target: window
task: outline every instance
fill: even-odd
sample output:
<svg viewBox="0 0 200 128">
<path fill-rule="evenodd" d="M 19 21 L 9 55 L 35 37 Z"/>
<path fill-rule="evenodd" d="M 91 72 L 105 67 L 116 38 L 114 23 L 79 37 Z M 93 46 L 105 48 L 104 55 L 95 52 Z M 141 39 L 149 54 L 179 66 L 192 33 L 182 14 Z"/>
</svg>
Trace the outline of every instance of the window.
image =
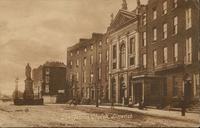
<svg viewBox="0 0 200 128">
<path fill-rule="evenodd" d="M 200 74 L 194 74 L 193 77 L 194 89 L 193 87 L 194 91 L 193 89 L 194 95 L 194 96 L 198 96 L 199 98 L 200 94 L 199 96 L 200 92 Z"/>
<path fill-rule="evenodd" d="M 177 79 L 174 75 L 173 80 L 173 95 L 174 97 L 178 95 L 178 84 Z"/>
<path fill-rule="evenodd" d="M 73 56 L 73 53 L 71 51 L 70 56 Z"/>
<path fill-rule="evenodd" d="M 178 4 L 178 0 L 173 0 L 173 8 L 177 8 Z"/>
<path fill-rule="evenodd" d="M 188 29 L 192 27 L 192 9 L 190 8 L 186 10 L 186 29 Z"/>
<path fill-rule="evenodd" d="M 74 65 L 73 64 L 72 60 L 71 62 L 70 60 L 70 66 Z"/>
<path fill-rule="evenodd" d="M 143 32 L 143 45 L 145 48 L 146 45 L 146 41 L 147 43 L 146 38 L 146 32 Z"/>
<path fill-rule="evenodd" d="M 191 63 L 192 61 L 192 38 L 190 37 L 191 38 L 187 38 L 186 41 L 186 61 L 185 59 L 186 63 Z"/>
<path fill-rule="evenodd" d="M 95 63 L 93 61 L 93 55 L 91 55 L 90 58 L 90 64 L 91 64 Z"/>
<path fill-rule="evenodd" d="M 157 29 L 155 27 L 153 30 L 153 40 L 156 41 L 157 39 Z"/>
<path fill-rule="evenodd" d="M 94 45 L 91 45 L 91 49 L 92 51 L 94 47 L 92 46 Z"/>
<path fill-rule="evenodd" d="M 166 0 L 163 4 L 163 14 L 167 14 L 167 2 Z"/>
<path fill-rule="evenodd" d="M 80 73 L 76 72 L 76 80 L 79 81 L 79 74 Z"/>
<path fill-rule="evenodd" d="M 101 68 L 98 68 L 98 77 L 100 81 L 102 76 Z"/>
<path fill-rule="evenodd" d="M 136 53 L 135 52 L 135 38 L 134 37 L 130 39 L 130 48 L 129 51 L 130 49 L 130 54 Z"/>
<path fill-rule="evenodd" d="M 46 75 L 49 75 L 50 73 L 50 69 L 48 68 L 46 68 Z"/>
<path fill-rule="evenodd" d="M 77 59 L 76 64 L 77 68 L 79 65 L 79 60 Z"/>
<path fill-rule="evenodd" d="M 102 41 L 100 41 L 99 44 L 99 46 L 102 46 Z"/>
<path fill-rule="evenodd" d="M 45 86 L 45 93 L 49 93 L 49 85 L 47 83 Z"/>
<path fill-rule="evenodd" d="M 84 51 L 87 52 L 87 48 L 84 48 Z"/>
<path fill-rule="evenodd" d="M 86 83 L 87 82 L 86 79 L 86 71 L 83 71 L 83 82 Z"/>
<path fill-rule="evenodd" d="M 109 52 L 110 51 L 106 50 L 106 60 L 109 61 Z"/>
<path fill-rule="evenodd" d="M 102 55 L 103 54 L 99 53 L 99 63 L 103 62 L 102 61 Z"/>
<path fill-rule="evenodd" d="M 163 27 L 163 39 L 166 39 L 167 37 L 167 24 L 164 24 Z"/>
<path fill-rule="evenodd" d="M 155 7 L 153 10 L 153 19 L 154 21 L 157 17 L 157 12 Z"/>
<path fill-rule="evenodd" d="M 77 52 L 77 55 L 79 55 L 79 49 Z"/>
<path fill-rule="evenodd" d="M 86 56 L 85 58 L 84 56 L 84 61 L 83 65 L 86 66 L 87 62 Z"/>
<path fill-rule="evenodd" d="M 162 62 L 167 63 L 168 61 L 168 48 L 166 46 L 164 49 L 164 61 Z"/>
<path fill-rule="evenodd" d="M 175 18 L 174 16 L 173 23 L 174 21 L 173 26 L 173 34 L 177 34 L 178 32 L 178 17 L 176 16 Z"/>
<path fill-rule="evenodd" d="M 115 44 L 113 47 L 113 59 L 116 59 L 117 55 L 117 48 Z"/>
<path fill-rule="evenodd" d="M 143 25 L 146 25 L 146 14 L 143 14 Z"/>
<path fill-rule="evenodd" d="M 46 76 L 45 79 L 45 83 L 49 83 L 50 80 L 49 76 Z"/>
<path fill-rule="evenodd" d="M 117 68 L 117 63 L 115 61 L 112 66 L 114 70 L 115 69 Z"/>
<path fill-rule="evenodd" d="M 130 60 L 130 66 L 136 65 L 135 64 L 135 57 L 131 57 Z"/>
<path fill-rule="evenodd" d="M 90 82 L 93 83 L 93 78 L 94 76 L 92 72 L 90 75 Z"/>
<path fill-rule="evenodd" d="M 123 68 L 125 67 L 126 61 L 126 57 L 125 48 L 125 44 L 123 43 L 120 47 L 120 67 Z"/>
<path fill-rule="evenodd" d="M 143 54 L 143 67 L 146 68 L 147 66 L 147 60 L 146 62 L 147 57 L 146 59 L 146 54 Z"/>
<path fill-rule="evenodd" d="M 70 79 L 72 82 L 73 78 L 73 74 L 70 74 Z"/>
<path fill-rule="evenodd" d="M 178 43 L 175 43 L 174 46 L 174 61 L 177 62 L 178 60 Z"/>
<path fill-rule="evenodd" d="M 157 65 L 157 51 L 155 49 L 153 52 L 153 64 L 155 68 Z"/>
</svg>

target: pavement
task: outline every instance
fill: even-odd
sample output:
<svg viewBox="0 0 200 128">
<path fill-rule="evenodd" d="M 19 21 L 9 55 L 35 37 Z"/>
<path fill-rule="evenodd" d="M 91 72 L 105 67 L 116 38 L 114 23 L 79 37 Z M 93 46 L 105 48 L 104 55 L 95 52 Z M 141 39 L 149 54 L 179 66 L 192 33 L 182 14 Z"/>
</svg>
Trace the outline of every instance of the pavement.
<svg viewBox="0 0 200 128">
<path fill-rule="evenodd" d="M 116 109 L 128 111 L 134 112 L 145 115 L 150 116 L 161 118 L 172 119 L 172 120 L 183 121 L 189 122 L 198 123 L 200 124 L 200 114 L 196 113 L 186 113 L 186 115 L 185 116 L 181 116 L 181 112 L 179 111 L 170 111 L 154 109 L 148 109 L 150 108 L 143 110 L 141 110 L 137 108 L 124 107 L 118 106 L 114 106 L 114 109 Z M 82 105 L 80 106 L 89 107 L 95 107 L 95 105 Z M 98 106 L 101 108 L 111 108 L 111 106 Z"/>
</svg>

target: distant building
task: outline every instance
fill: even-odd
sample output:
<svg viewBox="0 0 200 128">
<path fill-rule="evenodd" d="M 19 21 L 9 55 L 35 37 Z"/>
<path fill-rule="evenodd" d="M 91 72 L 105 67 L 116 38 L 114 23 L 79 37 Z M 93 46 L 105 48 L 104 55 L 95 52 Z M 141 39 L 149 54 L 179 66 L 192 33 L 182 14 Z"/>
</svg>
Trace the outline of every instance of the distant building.
<svg viewBox="0 0 200 128">
<path fill-rule="evenodd" d="M 84 98 L 92 101 L 96 100 L 95 99 L 97 93 L 98 95 L 102 101 L 104 101 L 108 99 L 108 63 L 109 59 L 107 43 L 104 41 L 103 34 L 93 33 L 91 39 L 80 39 L 80 42 L 71 47 L 67 49 L 67 78 L 70 86 L 71 94 L 72 98 L 77 98 L 80 100 Z"/>
<path fill-rule="evenodd" d="M 58 100 L 55 102 L 62 102 L 67 100 L 67 92 L 66 75 L 66 67 L 64 63 L 56 62 L 46 62 L 46 63 L 42 65 L 35 69 L 33 69 L 33 78 L 35 91 L 36 93 L 39 89 L 41 92 L 43 97 L 47 96 L 54 97 L 56 97 L 53 99 Z"/>
</svg>

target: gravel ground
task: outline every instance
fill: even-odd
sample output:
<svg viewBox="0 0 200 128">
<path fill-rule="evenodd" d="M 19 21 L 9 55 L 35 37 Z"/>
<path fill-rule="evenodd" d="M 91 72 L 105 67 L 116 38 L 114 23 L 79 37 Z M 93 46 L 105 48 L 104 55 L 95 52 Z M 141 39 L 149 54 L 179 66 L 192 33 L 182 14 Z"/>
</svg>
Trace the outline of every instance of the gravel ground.
<svg viewBox="0 0 200 128">
<path fill-rule="evenodd" d="M 15 106 L 10 103 L 0 103 L 0 127 L 79 127 L 83 126 L 88 127 L 96 127 L 94 126 L 103 127 L 147 127 L 145 126 L 154 127 L 178 126 L 183 127 L 196 127 L 200 125 L 198 124 L 188 122 L 176 121 L 168 119 L 162 119 L 154 117 L 142 115 L 140 114 L 127 111 L 113 109 L 99 108 L 92 108 L 75 106 L 61 105 L 55 105 L 33 106 Z"/>
</svg>

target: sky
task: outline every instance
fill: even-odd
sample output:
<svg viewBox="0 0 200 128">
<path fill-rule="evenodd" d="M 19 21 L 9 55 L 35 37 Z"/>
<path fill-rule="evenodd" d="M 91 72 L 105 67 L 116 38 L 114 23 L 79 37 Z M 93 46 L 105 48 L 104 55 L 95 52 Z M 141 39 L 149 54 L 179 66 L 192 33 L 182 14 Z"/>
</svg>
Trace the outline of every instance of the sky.
<svg viewBox="0 0 200 128">
<path fill-rule="evenodd" d="M 24 72 L 26 64 L 30 63 L 31 67 L 35 68 L 47 61 L 57 61 L 66 62 L 66 48 L 78 42 L 79 38 L 90 38 L 92 32 L 105 33 L 108 26 L 109 26 L 111 18 L 110 19 L 111 12 L 115 15 L 121 7 L 122 0 L 0 0 L 0 92 L 6 94 L 11 94 L 15 87 L 15 78 L 19 76 L 19 86 L 20 90 L 23 90 L 25 77 Z M 133 10 L 136 6 L 136 0 L 127 0 L 129 10 Z M 141 0 L 141 4 L 146 4 L 147 0 Z"/>
</svg>

